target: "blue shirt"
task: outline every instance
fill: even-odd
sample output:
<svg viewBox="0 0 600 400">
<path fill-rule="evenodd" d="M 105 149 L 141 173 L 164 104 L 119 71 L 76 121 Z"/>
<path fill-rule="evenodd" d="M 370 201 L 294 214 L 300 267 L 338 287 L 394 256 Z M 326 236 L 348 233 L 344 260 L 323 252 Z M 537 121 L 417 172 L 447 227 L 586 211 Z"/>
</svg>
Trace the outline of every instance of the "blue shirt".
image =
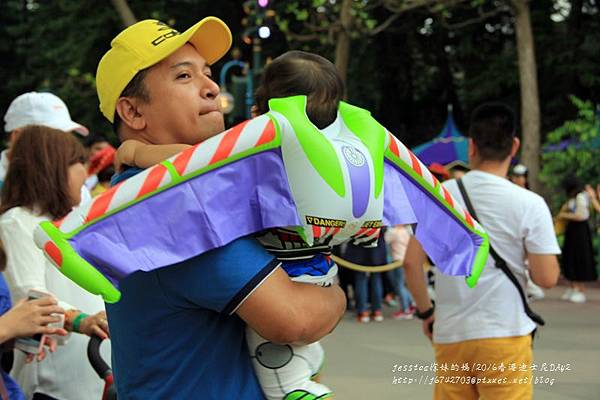
<svg viewBox="0 0 600 400">
<path fill-rule="evenodd" d="M 132 399 L 231 399 L 248 400 L 263 399 L 263 395 L 254 373 L 245 338 L 245 323 L 233 313 L 241 303 L 277 266 L 278 262 L 253 238 L 241 238 L 225 246 L 177 264 L 149 272 L 135 272 L 120 282 L 122 297 L 118 303 L 106 305 L 111 333 L 113 369 L 119 400 Z"/>
<path fill-rule="evenodd" d="M 3 379 L 4 384 L 8 393 L 10 400 L 23 400 L 25 399 L 24 395 L 14 380 L 7 374 L 3 370 L 0 373 L 0 379 Z M 0 272 L 0 315 L 2 315 L 8 311 L 12 307 L 9 290 L 3 277 Z"/>
</svg>

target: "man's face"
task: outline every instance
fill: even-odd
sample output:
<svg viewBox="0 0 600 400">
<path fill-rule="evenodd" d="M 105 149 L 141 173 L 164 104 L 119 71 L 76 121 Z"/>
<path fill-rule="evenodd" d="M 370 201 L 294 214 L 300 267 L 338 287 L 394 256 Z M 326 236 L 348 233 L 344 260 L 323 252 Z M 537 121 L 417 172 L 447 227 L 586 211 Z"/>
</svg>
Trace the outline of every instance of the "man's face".
<svg viewBox="0 0 600 400">
<path fill-rule="evenodd" d="M 211 71 L 204 58 L 198 54 L 192 45 L 186 44 L 171 55 L 151 68 L 144 79 L 144 84 L 150 95 L 150 103 L 139 104 L 139 110 L 143 115 L 146 122 L 146 132 L 153 144 L 163 144 L 178 143 L 194 145 L 224 130 L 224 119 L 217 100 L 219 93 L 219 86 L 211 79 Z"/>
</svg>

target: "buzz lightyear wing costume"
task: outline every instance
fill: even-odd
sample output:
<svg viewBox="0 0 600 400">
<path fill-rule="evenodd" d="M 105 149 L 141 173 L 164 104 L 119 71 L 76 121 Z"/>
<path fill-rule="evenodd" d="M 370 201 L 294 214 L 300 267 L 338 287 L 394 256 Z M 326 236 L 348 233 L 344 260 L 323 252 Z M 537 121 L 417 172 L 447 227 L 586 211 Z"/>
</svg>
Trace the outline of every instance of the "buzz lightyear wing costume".
<svg viewBox="0 0 600 400">
<path fill-rule="evenodd" d="M 130 178 L 73 211 L 60 221 L 42 223 L 34 235 L 37 244 L 62 273 L 89 292 L 101 295 L 109 304 L 119 300 L 118 282 L 135 271 L 150 271 L 180 262 L 222 246 L 238 238 L 274 227 L 293 227 L 309 245 L 316 243 L 337 244 L 350 238 L 370 240 L 376 238 L 382 225 L 417 223 L 416 235 L 431 258 L 443 273 L 467 276 L 469 287 L 475 284 L 487 257 L 489 244 L 486 233 L 452 198 L 410 151 L 373 119 L 368 111 L 341 102 L 339 112 L 339 130 L 331 138 L 323 134 L 306 118 L 306 96 L 270 100 L 270 113 L 244 122 Z"/>
</svg>

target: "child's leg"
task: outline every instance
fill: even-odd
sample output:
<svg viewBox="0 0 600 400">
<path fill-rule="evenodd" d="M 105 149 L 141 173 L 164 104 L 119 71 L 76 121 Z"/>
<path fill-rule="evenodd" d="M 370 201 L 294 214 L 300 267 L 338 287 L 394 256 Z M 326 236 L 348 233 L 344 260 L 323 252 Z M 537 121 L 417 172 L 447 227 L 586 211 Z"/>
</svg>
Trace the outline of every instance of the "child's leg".
<svg viewBox="0 0 600 400">
<path fill-rule="evenodd" d="M 312 381 L 311 377 L 318 373 L 324 361 L 324 352 L 319 342 L 304 346 L 284 345 L 275 344 L 261 337 L 250 328 L 246 328 L 246 336 L 250 354 L 255 371 L 263 392 L 268 400 L 275 400 L 296 399 L 299 395 L 303 400 L 316 399 L 324 399 L 330 397 L 332 391 L 324 385 Z"/>
</svg>

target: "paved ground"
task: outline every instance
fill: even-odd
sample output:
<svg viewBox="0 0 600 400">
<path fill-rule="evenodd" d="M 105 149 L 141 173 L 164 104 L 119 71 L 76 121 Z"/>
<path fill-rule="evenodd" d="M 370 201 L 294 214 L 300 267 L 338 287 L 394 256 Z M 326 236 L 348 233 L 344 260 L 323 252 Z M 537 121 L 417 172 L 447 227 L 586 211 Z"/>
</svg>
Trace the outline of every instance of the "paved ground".
<svg viewBox="0 0 600 400">
<path fill-rule="evenodd" d="M 327 356 L 327 363 L 322 381 L 336 390 L 336 399 L 349 400 L 427 399 L 432 398 L 432 386 L 415 383 L 411 384 L 393 384 L 393 376 L 411 378 L 418 380 L 434 374 L 415 372 L 399 374 L 391 372 L 395 365 L 428 365 L 433 362 L 433 353 L 428 340 L 422 335 L 418 321 L 399 321 L 388 319 L 381 323 L 358 324 L 350 312 L 332 335 L 323 341 Z M 570 371 L 537 373 L 533 375 L 549 382 L 534 386 L 534 399 L 551 400 L 600 400 L 600 289 L 588 290 L 588 303 L 580 305 L 564 302 L 559 299 L 565 288 L 557 288 L 546 292 L 546 299 L 535 302 L 532 308 L 543 316 L 547 323 L 536 339 L 534 351 L 535 364 L 570 364 Z"/>
</svg>

